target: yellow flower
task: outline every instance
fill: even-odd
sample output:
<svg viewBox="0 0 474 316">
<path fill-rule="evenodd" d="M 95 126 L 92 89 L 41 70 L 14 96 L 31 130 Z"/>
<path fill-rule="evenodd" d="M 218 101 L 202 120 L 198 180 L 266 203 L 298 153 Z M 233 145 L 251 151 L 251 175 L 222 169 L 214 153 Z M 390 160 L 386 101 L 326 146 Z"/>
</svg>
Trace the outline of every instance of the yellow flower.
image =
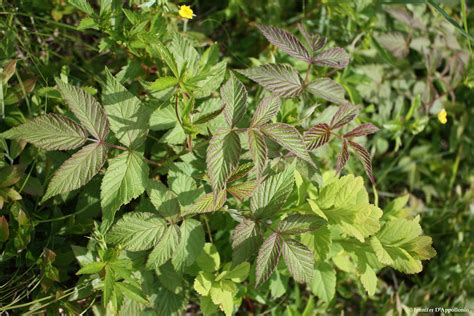
<svg viewBox="0 0 474 316">
<path fill-rule="evenodd" d="M 178 12 L 181 17 L 185 19 L 192 19 L 194 15 L 193 12 L 193 11 L 190 6 L 184 5 L 183 5 L 179 7 L 179 12 Z"/>
<path fill-rule="evenodd" d="M 442 124 L 446 124 L 447 122 L 447 113 L 445 109 L 442 109 L 438 114 L 437 116 L 440 123 Z"/>
</svg>

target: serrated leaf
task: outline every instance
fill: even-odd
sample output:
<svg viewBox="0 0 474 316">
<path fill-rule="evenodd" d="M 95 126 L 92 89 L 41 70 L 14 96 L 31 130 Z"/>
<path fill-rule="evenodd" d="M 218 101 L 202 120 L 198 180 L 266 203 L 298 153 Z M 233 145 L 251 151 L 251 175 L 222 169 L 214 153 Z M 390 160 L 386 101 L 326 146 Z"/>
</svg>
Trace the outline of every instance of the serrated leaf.
<svg viewBox="0 0 474 316">
<path fill-rule="evenodd" d="M 185 267 L 189 266 L 194 263 L 195 260 L 202 250 L 204 246 L 205 240 L 205 236 L 204 231 L 202 225 L 199 221 L 192 219 L 184 219 L 180 227 L 180 241 L 173 255 L 172 262 L 173 265 L 177 271 L 181 271 Z"/>
<path fill-rule="evenodd" d="M 233 171 L 237 168 L 239 161 L 241 147 L 240 146 L 240 139 L 236 132 L 227 130 L 219 130 L 212 138 L 209 144 L 206 161 L 208 169 L 208 175 L 214 192 L 216 193 L 226 188 L 226 183 Z"/>
<path fill-rule="evenodd" d="M 83 266 L 76 274 L 78 275 L 89 274 L 93 274 L 98 273 L 103 270 L 107 263 L 105 262 L 99 262 L 93 261 Z"/>
<path fill-rule="evenodd" d="M 81 187 L 90 181 L 94 175 L 96 175 L 105 162 L 107 154 L 107 149 L 104 144 L 97 143 L 93 143 L 84 147 L 74 154 L 60 166 L 60 167 L 54 174 L 49 184 L 46 192 L 41 201 L 45 201 L 51 197 L 60 194 L 72 191 Z"/>
<path fill-rule="evenodd" d="M 399 32 L 391 32 L 387 33 L 381 34 L 375 37 L 376 41 L 385 49 L 390 52 L 393 56 L 399 59 L 405 58 L 409 52 L 409 42 L 405 38 L 403 34 Z"/>
<path fill-rule="evenodd" d="M 327 222 L 319 216 L 310 215 L 306 214 L 292 214 L 287 217 L 280 222 L 278 229 L 281 234 L 292 235 L 296 234 L 300 234 L 311 231 L 315 230 L 323 226 Z"/>
<path fill-rule="evenodd" d="M 375 179 L 373 175 L 372 168 L 372 160 L 369 152 L 361 145 L 352 141 L 348 141 L 348 142 L 351 147 L 356 153 L 362 162 L 367 175 L 372 183 L 373 184 L 375 184 Z"/>
<path fill-rule="evenodd" d="M 115 282 L 114 287 L 118 288 L 122 294 L 123 294 L 130 299 L 142 304 L 144 304 L 148 302 L 148 301 L 145 297 L 143 291 L 139 288 L 133 285 L 123 282 Z"/>
<path fill-rule="evenodd" d="M 344 167 L 349 159 L 349 157 L 348 142 L 344 138 L 342 146 L 341 151 L 337 157 L 336 168 L 336 173 L 340 173 L 340 172 Z"/>
<path fill-rule="evenodd" d="M 159 242 L 154 248 L 149 255 L 146 265 L 149 268 L 157 269 L 158 268 L 172 258 L 179 244 L 180 240 L 180 230 L 179 226 L 173 224 L 168 226 Z"/>
<path fill-rule="evenodd" d="M 255 170 L 257 179 L 260 179 L 266 166 L 267 161 L 268 157 L 268 148 L 265 139 L 264 135 L 258 130 L 254 129 L 248 129 L 247 133 L 248 137 L 248 143 L 251 156 L 255 166 Z"/>
<path fill-rule="evenodd" d="M 277 174 L 267 177 L 257 188 L 250 201 L 250 206 L 252 211 L 256 217 L 265 217 L 277 213 L 285 203 L 293 189 L 294 183 L 294 177 L 295 163 L 292 164 L 283 171 Z"/>
<path fill-rule="evenodd" d="M 200 254 L 200 255 L 196 257 L 196 262 L 199 267 L 200 268 L 204 271 L 209 272 L 214 272 L 218 270 L 221 262 L 219 253 L 218 252 L 216 246 L 211 243 L 206 243 L 204 246 L 203 250 Z"/>
<path fill-rule="evenodd" d="M 379 130 L 379 128 L 370 123 L 366 123 L 359 126 L 348 132 L 343 135 L 344 138 L 348 138 L 364 136 L 375 133 Z"/>
<path fill-rule="evenodd" d="M 275 269 L 279 261 L 281 253 L 282 243 L 281 237 L 277 234 L 273 233 L 265 240 L 259 250 L 256 262 L 256 286 L 260 285 L 268 279 L 271 275 Z"/>
<path fill-rule="evenodd" d="M 314 271 L 313 269 L 314 265 L 314 260 L 312 252 L 305 246 L 299 242 L 293 239 L 283 239 L 282 246 L 282 255 L 290 273 L 297 282 L 302 283 L 310 283 L 312 279 Z"/>
<path fill-rule="evenodd" d="M 319 50 L 326 45 L 327 40 L 325 37 L 318 34 L 309 34 L 305 28 L 303 24 L 299 23 L 298 27 L 300 31 L 304 37 L 307 43 L 312 50 L 313 54 Z"/>
<path fill-rule="evenodd" d="M 311 288 L 312 293 L 320 298 L 326 302 L 330 302 L 333 298 L 335 294 L 336 284 L 336 272 L 333 267 L 329 264 L 325 262 L 321 262 L 316 264 L 312 281 Z"/>
<path fill-rule="evenodd" d="M 370 266 L 366 265 L 365 271 L 361 274 L 360 279 L 362 284 L 366 290 L 369 296 L 374 296 L 376 290 L 377 284 L 377 277 L 374 271 Z"/>
<path fill-rule="evenodd" d="M 386 222 L 376 236 L 372 237 L 370 243 L 378 258 L 381 263 L 389 265 L 402 272 L 407 273 L 417 273 L 422 271 L 422 267 L 421 260 L 426 260 L 431 258 L 436 255 L 436 251 L 431 246 L 432 242 L 431 237 L 426 236 L 422 236 L 422 231 L 418 217 L 414 219 L 396 219 Z"/>
<path fill-rule="evenodd" d="M 239 200 L 242 201 L 252 196 L 253 193 L 256 187 L 256 182 L 251 180 L 233 185 L 227 188 L 227 192 L 229 192 L 233 196 Z"/>
<path fill-rule="evenodd" d="M 90 4 L 89 4 L 87 0 L 68 0 L 68 4 L 69 4 L 75 7 L 80 10 L 89 15 L 93 15 L 94 13 L 94 11 Z"/>
<path fill-rule="evenodd" d="M 79 125 L 65 116 L 54 114 L 47 114 L 32 119 L 23 124 L 13 128 L 1 134 L 0 136 L 9 139 L 22 140 L 30 143 L 40 148 L 47 150 L 66 150 L 78 148 L 86 142 L 88 136 L 86 131 Z"/>
<path fill-rule="evenodd" d="M 280 109 L 281 105 L 281 101 L 279 98 L 270 96 L 263 98 L 257 107 L 253 115 L 251 123 L 251 127 L 256 127 L 261 126 L 269 122 L 275 116 L 276 116 Z"/>
<path fill-rule="evenodd" d="M 124 215 L 111 229 L 106 236 L 107 241 L 113 244 L 121 244 L 126 250 L 135 251 L 148 250 L 157 244 L 161 238 L 165 229 L 165 222 L 153 213 L 137 212 L 132 212 Z"/>
<path fill-rule="evenodd" d="M 304 61 L 311 64 L 311 57 L 309 53 L 297 37 L 290 33 L 282 29 L 276 27 L 258 24 L 257 27 L 260 31 L 272 44 L 276 46 L 289 55 Z"/>
<path fill-rule="evenodd" d="M 194 286 L 195 291 L 199 293 L 202 296 L 208 296 L 211 288 L 212 286 L 212 282 L 214 281 L 214 277 L 211 273 L 207 272 L 201 271 L 197 276 L 194 281 L 193 288 Z"/>
<path fill-rule="evenodd" d="M 282 123 L 271 123 L 261 127 L 261 132 L 274 141 L 287 150 L 291 152 L 300 158 L 314 165 L 307 151 L 303 138 L 296 128 L 288 124 Z"/>
<path fill-rule="evenodd" d="M 339 47 L 331 48 L 325 50 L 321 52 L 315 57 L 314 57 L 313 61 L 316 65 L 329 67 L 339 69 L 345 68 L 349 63 L 350 57 L 344 49 Z"/>
<path fill-rule="evenodd" d="M 240 283 L 244 281 L 248 276 L 250 269 L 250 263 L 246 262 L 242 262 L 229 271 L 224 277 L 224 279 L 229 279 L 233 281 L 234 282 Z"/>
<path fill-rule="evenodd" d="M 226 190 L 220 190 L 217 194 L 213 192 L 205 194 L 200 197 L 191 205 L 186 208 L 182 211 L 182 216 L 187 215 L 204 213 L 213 212 L 219 210 L 224 204 L 226 200 Z"/>
<path fill-rule="evenodd" d="M 331 248 L 332 243 L 331 234 L 329 229 L 327 225 L 325 225 L 317 230 L 317 231 L 312 233 L 303 235 L 302 242 L 310 248 L 314 253 L 317 261 L 322 261 L 326 260 L 328 254 Z"/>
<path fill-rule="evenodd" d="M 231 182 L 235 181 L 244 177 L 253 169 L 254 165 L 253 163 L 249 162 L 244 162 L 246 163 L 239 164 L 239 165 L 232 173 L 228 180 L 228 182 Z"/>
<path fill-rule="evenodd" d="M 299 96 L 303 90 L 303 81 L 298 72 L 290 66 L 281 64 L 269 64 L 243 70 L 238 70 L 240 73 L 258 83 L 266 89 L 270 91 L 276 96 L 289 97 Z"/>
<path fill-rule="evenodd" d="M 102 107 L 96 99 L 81 89 L 59 80 L 56 80 L 57 85 L 62 96 L 69 108 L 79 120 L 83 127 L 84 127 L 88 130 L 90 134 L 98 140 L 104 140 L 108 134 L 109 130 L 108 122 L 106 116 Z"/>
<path fill-rule="evenodd" d="M 341 127 L 347 124 L 353 120 L 358 114 L 358 109 L 354 106 L 348 102 L 345 102 L 341 105 L 340 105 L 337 111 L 332 118 L 330 124 L 331 129 L 336 129 Z"/>
<path fill-rule="evenodd" d="M 261 242 L 261 239 L 258 233 L 256 225 L 254 221 L 246 219 L 244 219 L 240 224 L 236 226 L 232 233 L 232 247 L 233 251 L 232 255 L 234 264 L 238 264 L 248 259 L 248 258 L 256 253 Z"/>
<path fill-rule="evenodd" d="M 113 221 L 116 211 L 123 205 L 129 203 L 132 199 L 136 198 L 144 192 L 148 177 L 149 169 L 142 156 L 138 152 L 128 151 L 118 156 L 109 160 L 109 165 L 101 183 L 101 204 L 103 215 L 103 221 L 105 225 L 110 225 Z"/>
<path fill-rule="evenodd" d="M 143 142 L 149 127 L 149 110 L 142 105 L 140 100 L 126 89 L 122 85 L 107 69 L 106 72 L 106 80 L 103 87 L 102 98 L 107 115 L 110 123 L 110 127 L 119 141 L 124 145 L 128 147 L 138 148 Z"/>
<path fill-rule="evenodd" d="M 308 151 L 314 150 L 324 145 L 329 142 L 331 135 L 331 130 L 327 123 L 320 123 L 307 130 L 304 134 L 304 140 L 306 144 Z"/>
<path fill-rule="evenodd" d="M 339 104 L 344 101 L 344 97 L 345 91 L 343 87 L 338 83 L 331 79 L 327 78 L 321 78 L 315 80 L 311 82 L 307 85 L 307 90 L 314 95 L 321 98 L 334 103 Z"/>
<path fill-rule="evenodd" d="M 232 74 L 229 79 L 222 87 L 221 90 L 221 97 L 224 104 L 224 108 L 223 113 L 226 121 L 229 127 L 235 127 L 242 118 L 246 111 L 247 107 L 247 92 L 243 84 Z"/>
</svg>

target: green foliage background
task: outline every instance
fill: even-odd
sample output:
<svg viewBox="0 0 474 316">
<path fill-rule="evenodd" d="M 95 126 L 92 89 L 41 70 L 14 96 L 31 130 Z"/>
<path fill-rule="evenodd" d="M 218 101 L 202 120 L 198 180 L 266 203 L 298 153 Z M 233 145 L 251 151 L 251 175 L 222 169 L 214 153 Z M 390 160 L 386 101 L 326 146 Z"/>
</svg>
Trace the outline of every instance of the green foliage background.
<svg viewBox="0 0 474 316">
<path fill-rule="evenodd" d="M 412 315 L 415 307 L 453 307 L 474 309 L 473 293 L 474 133 L 474 84 L 473 39 L 474 11 L 469 1 L 325 1 L 247 0 L 173 2 L 165 0 L 95 1 L 73 0 L 0 1 L 0 149 L 0 312 L 58 314 L 60 309 L 69 314 L 171 315 L 186 312 L 290 315 L 355 314 Z M 308 67 L 305 58 L 269 43 L 256 26 L 262 24 L 282 28 L 302 39 L 300 23 L 310 32 L 327 37 L 327 47 L 342 47 L 351 57 L 347 67 Z M 306 80 L 301 90 L 264 83 L 248 70 L 268 64 L 281 64 Z M 356 141 L 368 149 L 361 162 L 353 148 L 340 178 L 333 172 L 344 158 L 344 132 L 368 123 L 379 131 L 362 133 Z M 320 140 L 335 114 L 347 101 L 359 106 L 358 116 L 329 140 Z M 196 16 L 187 22 L 178 16 L 178 5 L 190 5 Z M 383 254 L 408 251 L 413 261 L 393 262 Z M 267 114 L 258 120 L 256 110 L 265 96 Z M 425 236 L 431 236 L 436 255 L 418 269 L 420 262 L 433 256 Z M 440 124 L 436 115 L 444 108 L 448 114 L 448 124 Z M 306 84 L 320 77 L 331 78 L 325 86 Z M 238 133 L 250 126 L 257 127 L 247 139 Z M 375 184 L 371 186 L 367 160 L 371 160 Z M 282 98 L 278 101 L 269 97 L 268 89 Z M 304 132 L 319 125 L 313 136 Z M 75 178 L 78 167 L 88 171 Z M 252 139 L 258 151 L 248 150 Z M 259 250 L 258 238 L 268 247 Z M 305 148 L 303 138 L 314 142 Z M 268 153 L 262 149 L 262 143 L 268 142 Z"/>
</svg>

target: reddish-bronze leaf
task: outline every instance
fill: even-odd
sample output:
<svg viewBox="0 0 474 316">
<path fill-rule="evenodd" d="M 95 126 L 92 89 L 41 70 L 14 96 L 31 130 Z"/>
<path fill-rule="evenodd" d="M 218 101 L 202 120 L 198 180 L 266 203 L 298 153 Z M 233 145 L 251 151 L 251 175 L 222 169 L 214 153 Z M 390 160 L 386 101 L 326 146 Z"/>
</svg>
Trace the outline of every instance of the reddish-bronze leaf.
<svg viewBox="0 0 474 316">
<path fill-rule="evenodd" d="M 339 155 L 338 156 L 336 166 L 336 172 L 339 173 L 343 168 L 346 164 L 349 158 L 348 143 L 348 141 L 344 139 L 343 142 L 342 149 Z"/>
<path fill-rule="evenodd" d="M 351 147 L 356 153 L 362 162 L 364 166 L 365 171 L 372 183 L 373 184 L 375 184 L 375 180 L 373 175 L 372 166 L 372 162 L 371 157 L 369 153 L 364 147 L 357 143 L 352 141 L 348 141 Z"/>
<path fill-rule="evenodd" d="M 359 126 L 355 128 L 349 132 L 343 135 L 343 137 L 348 138 L 363 136 L 364 136 L 375 133 L 380 129 L 374 125 L 370 123 L 366 123 Z"/>
<path fill-rule="evenodd" d="M 358 108 L 353 105 L 349 102 L 343 102 L 333 117 L 330 123 L 330 124 L 331 129 L 336 129 L 341 127 L 347 124 L 353 120 L 358 114 Z"/>
<path fill-rule="evenodd" d="M 326 144 L 330 139 L 331 134 L 331 130 L 328 124 L 324 123 L 319 123 L 304 133 L 304 138 L 308 151 L 311 151 Z"/>
</svg>

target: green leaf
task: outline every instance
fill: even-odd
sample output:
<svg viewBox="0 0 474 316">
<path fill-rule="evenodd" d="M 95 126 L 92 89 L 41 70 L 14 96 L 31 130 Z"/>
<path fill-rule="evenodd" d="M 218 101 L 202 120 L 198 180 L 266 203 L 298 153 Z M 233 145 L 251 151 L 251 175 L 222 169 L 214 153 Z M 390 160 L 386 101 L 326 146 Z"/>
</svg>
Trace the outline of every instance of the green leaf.
<svg viewBox="0 0 474 316">
<path fill-rule="evenodd" d="M 306 234 L 302 236 L 302 242 L 306 245 L 312 250 L 315 255 L 315 258 L 319 261 L 324 261 L 327 257 L 331 248 L 332 243 L 331 234 L 329 229 L 327 225 L 320 228 L 315 232 Z"/>
<path fill-rule="evenodd" d="M 214 304 L 218 305 L 221 310 L 223 311 L 226 316 L 232 316 L 233 309 L 234 303 L 233 305 L 234 294 L 233 292 L 225 288 L 218 286 L 214 284 L 210 291 L 211 298 Z"/>
<path fill-rule="evenodd" d="M 158 268 L 172 258 L 179 244 L 180 240 L 180 230 L 178 225 L 172 224 L 167 228 L 163 234 L 162 238 L 152 251 L 149 256 L 146 265 L 148 268 L 152 268 L 156 269 Z"/>
<path fill-rule="evenodd" d="M 289 271 L 295 280 L 300 283 L 310 283 L 312 279 L 313 275 L 314 259 L 312 252 L 305 246 L 299 242 L 293 239 L 283 239 L 282 248 L 282 254 Z"/>
<path fill-rule="evenodd" d="M 224 78 L 227 66 L 227 61 L 222 61 L 208 68 L 203 69 L 200 73 L 189 79 L 185 83 L 186 88 L 191 91 L 193 96 L 197 99 L 208 97 L 210 95 L 219 88 Z"/>
<path fill-rule="evenodd" d="M 87 138 L 87 133 L 83 128 L 73 121 L 65 116 L 54 114 L 48 114 L 34 118 L 19 126 L 13 128 L 5 132 L 0 135 L 5 138 L 25 141 L 45 150 L 66 150 L 78 148 L 86 142 Z"/>
<path fill-rule="evenodd" d="M 9 227 L 7 219 L 3 216 L 4 215 L 0 216 L 0 242 L 4 242 L 8 240 L 9 236 Z"/>
<path fill-rule="evenodd" d="M 385 223 L 381 230 L 371 239 L 370 243 L 378 258 L 381 263 L 389 265 L 404 273 L 417 273 L 422 271 L 422 265 L 421 260 L 426 260 L 436 256 L 436 251 L 431 247 L 432 241 L 431 237 L 425 236 L 421 236 L 422 232 L 418 217 L 411 220 L 402 218 L 391 220 Z"/>
<path fill-rule="evenodd" d="M 209 316 L 215 314 L 217 311 L 217 307 L 213 302 L 211 298 L 207 296 L 201 296 L 200 299 L 200 303 L 199 305 L 200 309 L 204 316 Z"/>
<path fill-rule="evenodd" d="M 213 212 L 219 210 L 224 204 L 226 200 L 226 194 L 227 194 L 226 190 L 221 190 L 216 194 L 213 192 L 205 194 L 198 198 L 195 203 L 187 207 L 182 211 L 182 215 L 198 214 L 203 213 Z"/>
<path fill-rule="evenodd" d="M 51 197 L 60 194 L 72 191 L 81 187 L 90 181 L 94 175 L 98 172 L 105 162 L 107 153 L 107 149 L 104 144 L 97 143 L 93 143 L 84 147 L 74 154 L 60 166 L 60 167 L 54 174 L 49 184 L 45 195 L 43 196 L 42 201 L 45 201 Z"/>
<path fill-rule="evenodd" d="M 295 162 L 289 166 L 282 172 L 268 177 L 259 185 L 251 198 L 250 203 L 251 210 L 256 216 L 261 218 L 270 215 L 272 215 L 279 211 L 286 201 L 293 189 L 294 181 Z"/>
<path fill-rule="evenodd" d="M 210 243 L 206 243 L 203 249 L 203 253 L 202 251 L 198 257 L 197 255 L 196 261 L 197 265 L 204 271 L 209 272 L 214 272 L 218 270 L 220 266 L 220 256 L 217 250 L 216 246 Z"/>
<path fill-rule="evenodd" d="M 223 113 L 226 121 L 229 127 L 235 127 L 242 118 L 246 111 L 247 107 L 247 92 L 243 84 L 231 73 L 230 77 L 226 84 L 222 86 L 221 90 L 221 94 L 222 100 L 224 104 L 224 108 Z"/>
<path fill-rule="evenodd" d="M 276 116 L 280 109 L 281 105 L 281 100 L 278 98 L 270 96 L 271 97 L 266 97 L 262 99 L 254 113 L 252 119 L 251 123 L 251 127 L 258 127 L 263 125 L 267 123 L 275 116 Z"/>
<path fill-rule="evenodd" d="M 116 287 L 127 297 L 139 303 L 145 304 L 149 302 L 148 301 L 145 297 L 141 289 L 130 284 L 122 282 L 118 282 L 113 285 Z"/>
<path fill-rule="evenodd" d="M 82 125 L 88 130 L 90 134 L 98 140 L 104 140 L 108 134 L 109 130 L 108 122 L 106 116 L 102 107 L 95 98 L 81 89 L 59 80 L 56 80 L 57 85 L 62 96 L 69 108 L 79 120 Z"/>
<path fill-rule="evenodd" d="M 211 273 L 203 271 L 200 271 L 198 275 L 194 281 L 194 285 L 193 286 L 196 291 L 197 292 L 202 296 L 208 296 L 212 286 L 213 280 L 214 282 L 214 277 Z"/>
<path fill-rule="evenodd" d="M 94 261 L 94 262 L 89 263 L 84 266 L 76 273 L 77 275 L 88 274 L 93 274 L 98 273 L 103 270 L 106 265 L 106 262 L 98 262 Z"/>
<path fill-rule="evenodd" d="M 329 264 L 325 262 L 320 262 L 316 264 L 312 281 L 311 286 L 311 290 L 313 294 L 317 296 L 321 299 L 326 302 L 330 302 L 333 298 L 335 294 L 336 284 L 336 272 L 333 267 Z"/>
<path fill-rule="evenodd" d="M 212 137 L 207 152 L 207 160 L 208 174 L 214 193 L 226 188 L 226 183 L 233 171 L 237 168 L 239 160 L 241 147 L 239 137 L 236 132 L 227 130 L 221 130 Z"/>
<path fill-rule="evenodd" d="M 102 97 L 105 109 L 110 123 L 110 127 L 119 141 L 124 145 L 128 147 L 138 148 L 143 142 L 148 131 L 150 111 L 142 105 L 140 100 L 121 85 L 121 83 L 106 69 L 106 80 L 103 89 Z"/>
<path fill-rule="evenodd" d="M 161 216 L 165 218 L 172 218 L 178 215 L 180 211 L 180 207 L 178 199 L 176 194 L 169 189 L 162 183 L 158 181 L 154 180 L 148 180 L 146 190 L 151 202 Z"/>
<path fill-rule="evenodd" d="M 162 236 L 165 229 L 165 222 L 154 214 L 153 213 L 133 212 L 124 215 L 112 228 L 108 233 L 106 237 L 107 241 L 113 244 L 121 244 L 126 249 L 132 251 L 137 251 L 150 249 L 158 243 Z"/>
<path fill-rule="evenodd" d="M 242 262 L 227 273 L 224 277 L 224 279 L 229 279 L 235 282 L 239 283 L 244 281 L 248 276 L 250 269 L 250 264 L 247 262 Z"/>
<path fill-rule="evenodd" d="M 316 96 L 324 99 L 331 102 L 338 104 L 342 103 L 344 100 L 345 89 L 342 86 L 331 79 L 327 78 L 321 78 L 313 81 L 308 84 L 307 89 L 309 92 Z"/>
<path fill-rule="evenodd" d="M 365 272 L 361 275 L 360 279 L 369 296 L 374 296 L 376 290 L 377 284 L 377 277 L 374 271 L 370 266 L 366 265 L 366 266 Z"/>
<path fill-rule="evenodd" d="M 271 123 L 261 127 L 261 131 L 268 137 L 280 145 L 287 150 L 293 153 L 298 157 L 308 162 L 313 165 L 314 164 L 311 159 L 307 151 L 303 138 L 296 128 L 288 124 L 282 123 Z"/>
<path fill-rule="evenodd" d="M 296 36 L 282 29 L 276 27 L 258 24 L 257 27 L 262 33 L 272 44 L 276 46 L 289 55 L 304 61 L 311 64 L 311 56 L 307 50 L 299 40 Z"/>
<path fill-rule="evenodd" d="M 192 219 L 185 219 L 182 223 L 180 227 L 180 241 L 175 251 L 172 259 L 172 263 L 178 272 L 185 267 L 193 264 L 197 257 L 202 251 L 204 246 L 205 240 L 205 236 L 204 231 L 202 225 L 199 221 Z"/>
<path fill-rule="evenodd" d="M 87 0 L 68 0 L 68 3 L 73 6 L 80 10 L 89 15 L 93 15 L 94 13 L 94 11 L 90 4 L 89 4 Z"/>
<path fill-rule="evenodd" d="M 238 70 L 240 73 L 258 83 L 266 89 L 270 91 L 275 95 L 285 97 L 294 97 L 300 95 L 303 90 L 303 80 L 300 76 L 299 73 L 290 66 L 281 64 L 268 64 L 263 66 L 242 70 Z"/>
<path fill-rule="evenodd" d="M 139 153 L 132 151 L 128 151 L 118 156 L 109 160 L 109 166 L 103 178 L 101 186 L 101 204 L 103 215 L 103 221 L 106 226 L 112 224 L 115 213 L 121 205 L 129 203 L 132 199 L 136 198 L 144 192 L 148 177 L 149 169 L 143 158 Z"/>
<path fill-rule="evenodd" d="M 292 214 L 287 217 L 281 221 L 278 228 L 281 233 L 289 235 L 296 234 L 300 234 L 321 228 L 326 222 L 325 220 L 318 216 L 304 214 Z"/>
<path fill-rule="evenodd" d="M 268 153 L 268 148 L 264 136 L 259 130 L 255 129 L 248 129 L 247 133 L 248 137 L 248 143 L 251 156 L 255 166 L 255 170 L 257 179 L 261 178 L 264 171 L 267 163 Z"/>
<path fill-rule="evenodd" d="M 236 226 L 232 233 L 233 263 L 238 264 L 248 259 L 248 258 L 256 253 L 261 242 L 261 238 L 257 230 L 256 223 L 250 220 L 244 219 L 240 224 Z"/>
<path fill-rule="evenodd" d="M 331 130 L 329 126 L 325 123 L 319 123 L 305 132 L 304 135 L 304 140 L 307 146 L 307 149 L 310 151 L 314 150 L 324 145 L 329 142 L 331 135 Z"/>
<path fill-rule="evenodd" d="M 275 269 L 279 261 L 281 253 L 282 243 L 282 239 L 277 233 L 273 233 L 265 240 L 259 250 L 256 262 L 256 286 L 260 285 L 268 279 L 271 275 Z"/>
</svg>

